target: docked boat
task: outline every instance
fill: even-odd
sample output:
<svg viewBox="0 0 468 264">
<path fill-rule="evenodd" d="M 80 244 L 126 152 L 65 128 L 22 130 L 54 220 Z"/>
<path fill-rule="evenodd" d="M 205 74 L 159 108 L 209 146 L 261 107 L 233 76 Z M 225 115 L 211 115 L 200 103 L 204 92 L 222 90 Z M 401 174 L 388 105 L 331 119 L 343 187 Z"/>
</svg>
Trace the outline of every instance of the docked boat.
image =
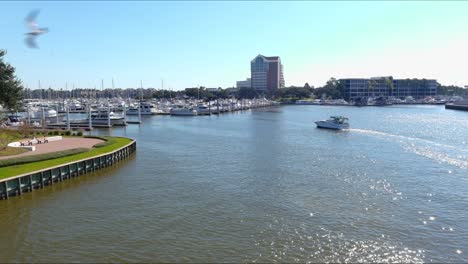
<svg viewBox="0 0 468 264">
<path fill-rule="evenodd" d="M 8 116 L 5 124 L 8 126 L 14 127 L 18 127 L 24 125 L 24 123 L 21 116 L 15 115 L 12 115 Z"/>
<path fill-rule="evenodd" d="M 176 116 L 196 116 L 198 111 L 192 108 L 184 107 L 175 107 L 177 108 L 173 108 L 170 110 L 170 114 Z"/>
<path fill-rule="evenodd" d="M 140 107 L 140 114 L 143 115 L 154 115 L 158 114 L 159 110 L 155 108 L 153 104 L 147 103 L 141 103 L 139 107 Z M 133 107 L 129 108 L 126 112 L 127 115 L 138 115 L 138 105 L 137 107 Z"/>
<path fill-rule="evenodd" d="M 86 111 L 86 107 L 82 105 L 78 102 L 73 102 L 75 103 L 72 103 L 68 106 L 70 111 L 73 112 L 75 112 Z"/>
<path fill-rule="evenodd" d="M 203 104 L 198 104 L 196 109 L 197 113 L 197 115 L 209 115 L 211 114 L 211 110 L 207 105 Z"/>
<path fill-rule="evenodd" d="M 348 129 L 349 127 L 348 118 L 340 116 L 332 116 L 327 120 L 317 121 L 315 122 L 318 128 L 334 129 L 335 130 Z"/>
<path fill-rule="evenodd" d="M 53 109 L 45 107 L 41 107 L 40 109 L 35 108 L 29 109 L 31 110 L 27 112 L 27 116 L 32 119 L 46 119 L 50 118 L 57 117 L 57 111 Z"/>
<path fill-rule="evenodd" d="M 122 116 L 117 115 L 113 112 L 106 109 L 98 109 L 97 113 L 93 113 L 91 117 L 92 125 L 105 125 L 116 126 L 121 126 L 126 125 L 125 118 Z"/>
</svg>

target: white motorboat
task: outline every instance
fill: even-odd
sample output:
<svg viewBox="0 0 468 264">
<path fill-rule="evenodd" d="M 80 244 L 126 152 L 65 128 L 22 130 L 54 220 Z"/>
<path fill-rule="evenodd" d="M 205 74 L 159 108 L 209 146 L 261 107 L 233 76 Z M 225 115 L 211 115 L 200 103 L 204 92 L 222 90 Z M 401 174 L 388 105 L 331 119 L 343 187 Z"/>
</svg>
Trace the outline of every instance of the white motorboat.
<svg viewBox="0 0 468 264">
<path fill-rule="evenodd" d="M 198 104 L 196 110 L 198 115 L 209 115 L 211 114 L 211 110 L 207 105 L 203 104 Z"/>
<path fill-rule="evenodd" d="M 91 117 L 92 125 L 108 125 L 112 126 L 117 125 L 123 126 L 121 125 L 126 125 L 125 118 L 122 116 L 117 115 L 113 112 L 106 109 L 99 108 L 97 112 L 96 113 L 92 113 Z M 88 121 L 89 123 L 89 118 Z"/>
<path fill-rule="evenodd" d="M 335 130 L 348 129 L 349 127 L 348 118 L 341 116 L 332 116 L 327 120 L 317 121 L 315 122 L 318 128 L 334 129 Z"/>
<path fill-rule="evenodd" d="M 38 109 L 36 108 L 35 110 L 34 108 L 27 112 L 27 116 L 32 119 L 46 119 L 54 117 L 57 117 L 57 112 L 56 110 L 44 107 L 42 107 Z"/>
<path fill-rule="evenodd" d="M 73 112 L 78 111 L 85 111 L 86 109 L 86 107 L 81 105 L 79 102 L 74 102 L 76 103 L 71 103 L 69 106 L 69 110 Z"/>
<path fill-rule="evenodd" d="M 24 123 L 21 118 L 23 117 L 16 115 L 11 115 L 10 117 L 9 115 L 5 124 L 8 126 L 17 127 L 24 125 Z"/>
<path fill-rule="evenodd" d="M 176 116 L 196 116 L 197 114 L 197 110 L 193 109 L 194 108 L 182 107 L 171 108 L 170 114 Z"/>
<path fill-rule="evenodd" d="M 141 103 L 139 107 L 140 107 L 140 114 L 143 115 L 155 115 L 159 113 L 158 109 L 155 108 L 153 104 L 147 103 Z M 127 115 L 138 115 L 138 105 L 137 107 L 133 107 L 129 108 L 126 112 Z"/>
</svg>

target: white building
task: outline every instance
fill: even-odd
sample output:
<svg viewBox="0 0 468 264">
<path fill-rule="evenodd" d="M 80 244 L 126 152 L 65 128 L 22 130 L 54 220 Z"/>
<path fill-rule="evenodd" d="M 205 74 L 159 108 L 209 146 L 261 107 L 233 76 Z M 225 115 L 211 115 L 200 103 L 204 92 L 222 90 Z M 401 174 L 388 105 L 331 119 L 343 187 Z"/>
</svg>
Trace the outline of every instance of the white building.
<svg viewBox="0 0 468 264">
<path fill-rule="evenodd" d="M 251 78 L 247 78 L 246 80 L 242 81 L 237 81 L 236 83 L 236 87 L 239 88 L 250 88 L 252 87 Z"/>
</svg>

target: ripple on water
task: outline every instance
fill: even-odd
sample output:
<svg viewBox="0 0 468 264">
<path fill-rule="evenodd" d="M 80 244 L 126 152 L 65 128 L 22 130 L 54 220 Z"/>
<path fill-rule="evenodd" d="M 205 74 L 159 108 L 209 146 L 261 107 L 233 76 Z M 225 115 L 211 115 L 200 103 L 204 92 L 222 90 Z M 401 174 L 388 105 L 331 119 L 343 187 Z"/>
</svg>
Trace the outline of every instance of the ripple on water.
<svg viewBox="0 0 468 264">
<path fill-rule="evenodd" d="M 383 137 L 388 140 L 392 140 L 402 144 L 405 150 L 430 159 L 440 163 L 445 163 L 464 169 L 468 169 L 468 154 L 467 156 L 468 149 L 464 147 L 449 145 L 440 143 L 425 139 L 414 137 L 410 137 L 402 135 L 373 130 L 359 129 L 350 129 L 350 131 L 358 133 Z"/>
<path fill-rule="evenodd" d="M 284 225 L 278 224 L 271 225 L 256 236 L 255 245 L 257 248 L 257 257 L 250 261 L 257 262 L 315 262 L 338 263 L 379 262 L 403 262 L 424 263 L 425 254 L 425 250 L 421 249 L 411 249 L 402 245 L 388 240 L 384 234 L 377 236 L 373 239 L 360 240 L 348 237 L 343 233 L 331 231 L 323 227 L 310 231 L 303 225 L 299 228 Z M 277 240 L 270 240 L 273 236 Z"/>
</svg>

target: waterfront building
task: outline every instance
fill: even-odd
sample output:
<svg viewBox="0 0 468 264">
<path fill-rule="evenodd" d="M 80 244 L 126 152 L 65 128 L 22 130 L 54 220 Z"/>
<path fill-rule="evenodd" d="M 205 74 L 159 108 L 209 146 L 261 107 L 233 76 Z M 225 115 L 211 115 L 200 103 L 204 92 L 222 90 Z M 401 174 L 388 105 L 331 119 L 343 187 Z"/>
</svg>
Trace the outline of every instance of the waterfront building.
<svg viewBox="0 0 468 264">
<path fill-rule="evenodd" d="M 247 78 L 246 80 L 242 81 L 237 81 L 236 84 L 236 88 L 251 88 L 252 86 L 251 78 Z"/>
<path fill-rule="evenodd" d="M 360 78 L 354 78 L 340 79 L 340 81 L 344 86 L 345 100 L 354 100 L 362 98 L 377 97 L 382 97 L 386 98 L 390 97 L 403 98 L 410 96 L 416 99 L 422 99 L 429 96 L 433 97 L 437 95 L 437 87 L 441 85 L 434 79 L 395 79 L 391 76 L 386 77 Z"/>
<path fill-rule="evenodd" d="M 251 84 L 254 89 L 260 92 L 274 92 L 280 88 L 284 88 L 285 84 L 283 72 L 283 65 L 281 64 L 281 60 L 279 56 L 266 57 L 262 55 L 257 55 L 251 62 Z"/>
</svg>

